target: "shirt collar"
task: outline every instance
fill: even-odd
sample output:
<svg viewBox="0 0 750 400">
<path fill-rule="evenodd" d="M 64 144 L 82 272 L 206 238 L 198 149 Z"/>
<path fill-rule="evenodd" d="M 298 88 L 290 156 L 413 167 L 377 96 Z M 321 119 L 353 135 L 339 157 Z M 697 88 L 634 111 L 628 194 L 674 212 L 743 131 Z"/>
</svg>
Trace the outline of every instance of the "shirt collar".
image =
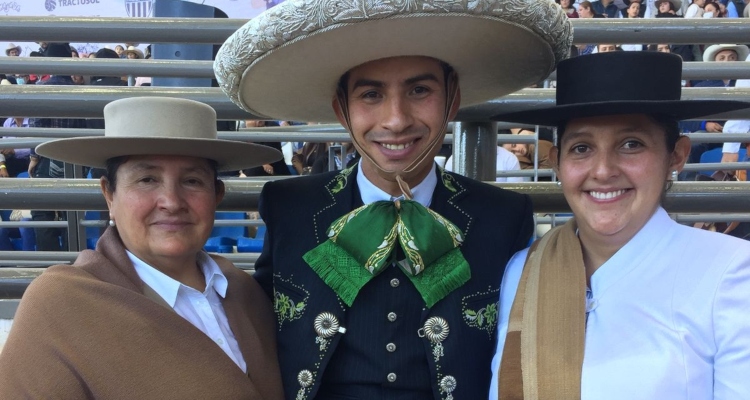
<svg viewBox="0 0 750 400">
<path fill-rule="evenodd" d="M 125 250 L 141 280 L 150 287 L 164 299 L 171 307 L 175 306 L 176 301 L 179 290 L 182 286 L 186 286 L 155 268 L 149 265 L 130 252 Z M 228 285 L 227 279 L 213 259 L 205 252 L 198 252 L 197 261 L 204 275 L 206 284 L 206 290 L 212 289 L 223 298 L 225 297 Z"/>
<path fill-rule="evenodd" d="M 397 199 L 376 186 L 370 181 L 369 181 L 362 170 L 361 161 L 358 165 L 357 183 L 363 203 L 366 205 L 374 202 L 383 200 L 392 201 Z M 411 189 L 415 201 L 426 207 L 430 206 L 433 194 L 437 184 L 436 166 L 434 162 L 430 171 L 423 181 Z"/>
</svg>

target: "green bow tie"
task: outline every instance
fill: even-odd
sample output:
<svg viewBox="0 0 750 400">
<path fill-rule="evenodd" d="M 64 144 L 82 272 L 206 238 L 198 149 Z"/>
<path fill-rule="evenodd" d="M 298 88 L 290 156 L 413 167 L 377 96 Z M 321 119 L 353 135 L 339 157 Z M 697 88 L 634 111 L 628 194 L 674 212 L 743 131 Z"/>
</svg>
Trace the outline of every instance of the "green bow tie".
<svg viewBox="0 0 750 400">
<path fill-rule="evenodd" d="M 360 289 L 373 278 L 394 262 L 405 272 L 420 293 L 429 308 L 470 279 L 470 268 L 459 248 L 463 240 L 463 235 L 459 228 L 443 217 L 415 201 L 404 200 L 400 201 L 379 201 L 361 207 L 337 219 L 328 230 L 329 239 L 305 254 L 303 258 L 324 281 L 348 306 L 352 305 Z M 405 260 L 395 260 L 397 244 L 405 256 Z"/>
</svg>

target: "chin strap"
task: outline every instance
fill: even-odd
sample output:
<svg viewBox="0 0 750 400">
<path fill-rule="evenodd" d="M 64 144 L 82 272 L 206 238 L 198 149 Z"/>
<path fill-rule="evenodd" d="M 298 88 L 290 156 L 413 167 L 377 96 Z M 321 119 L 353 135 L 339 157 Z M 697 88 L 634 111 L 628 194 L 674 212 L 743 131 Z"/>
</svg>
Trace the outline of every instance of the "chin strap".
<svg viewBox="0 0 750 400">
<path fill-rule="evenodd" d="M 428 158 L 437 146 L 441 145 L 448 125 L 450 113 L 454 106 L 457 99 L 458 87 L 458 76 L 454 70 L 446 78 L 445 86 L 446 94 L 446 102 L 444 112 L 443 122 L 439 133 L 417 157 L 414 161 L 401 171 L 395 170 L 387 170 L 378 165 L 370 155 L 363 148 L 353 133 L 348 105 L 348 94 L 339 88 L 337 89 L 336 98 L 345 121 L 345 127 L 352 138 L 352 142 L 361 157 L 369 161 L 375 168 L 379 176 L 386 180 L 397 183 L 402 193 L 408 201 L 414 197 L 406 180 L 411 178 L 419 171 L 419 167 L 424 165 L 425 162 L 434 162 Z"/>
</svg>

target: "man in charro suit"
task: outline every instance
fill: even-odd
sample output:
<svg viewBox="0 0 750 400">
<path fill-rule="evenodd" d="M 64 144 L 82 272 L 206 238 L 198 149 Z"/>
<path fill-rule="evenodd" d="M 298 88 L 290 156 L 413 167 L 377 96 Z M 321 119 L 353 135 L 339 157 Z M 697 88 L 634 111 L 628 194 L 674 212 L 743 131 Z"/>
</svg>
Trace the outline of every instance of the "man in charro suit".
<svg viewBox="0 0 750 400">
<path fill-rule="evenodd" d="M 441 170 L 433 160 L 444 138 L 447 123 L 455 117 L 460 105 L 479 104 L 542 80 L 567 53 L 571 43 L 571 28 L 560 8 L 543 0 L 479 1 L 467 3 L 451 0 L 369 1 L 348 2 L 285 2 L 254 19 L 229 38 L 216 57 L 215 71 L 220 84 L 234 102 L 253 114 L 281 120 L 338 121 L 347 128 L 362 161 L 343 171 L 267 183 L 260 197 L 260 212 L 268 227 L 263 252 L 256 264 L 256 278 L 273 298 L 277 317 L 279 356 L 287 399 L 480 399 L 486 396 L 490 381 L 490 363 L 496 340 L 497 296 L 506 260 L 527 244 L 532 232 L 532 210 L 529 198 Z"/>
</svg>

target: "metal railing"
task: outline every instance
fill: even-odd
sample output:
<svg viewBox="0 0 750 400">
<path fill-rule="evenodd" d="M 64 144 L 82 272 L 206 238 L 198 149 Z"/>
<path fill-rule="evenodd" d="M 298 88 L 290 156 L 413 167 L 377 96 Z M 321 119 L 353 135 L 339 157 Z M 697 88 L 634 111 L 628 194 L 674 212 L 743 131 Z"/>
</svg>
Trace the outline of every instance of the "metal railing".
<svg viewBox="0 0 750 400">
<path fill-rule="evenodd" d="M 220 44 L 246 21 L 229 19 L 157 18 L 147 19 L 113 18 L 0 17 L 0 38 L 17 41 L 90 41 L 92 29 L 97 32 L 96 39 L 105 42 L 180 43 Z M 116 99 L 135 96 L 164 96 L 186 98 L 205 102 L 215 108 L 220 119 L 232 120 L 257 118 L 237 108 L 218 88 L 117 87 L 41 86 L 3 86 L 0 90 L 0 112 L 8 116 L 83 118 L 101 118 L 104 105 Z M 659 43 L 682 44 L 719 43 L 750 43 L 750 24 L 744 19 L 636 19 L 578 19 L 571 21 L 575 29 L 574 43 Z M 211 61 L 119 60 L 0 58 L 0 71 L 8 73 L 44 73 L 82 75 L 212 77 Z M 1 179 L 0 198 L 3 209 L 105 210 L 106 206 L 97 181 L 78 179 Z M 750 214 L 750 185 L 746 183 L 710 182 L 676 182 L 666 196 L 664 206 L 682 222 L 710 220 L 748 220 Z M 483 104 L 462 109 L 456 120 L 485 123 L 496 114 L 547 107 L 554 104 L 554 89 L 525 89 L 515 93 Z M 289 141 L 346 142 L 351 139 L 339 125 L 267 128 L 220 133 L 220 138 L 247 141 Z M 536 213 L 556 213 L 569 211 L 559 186 L 552 183 L 495 184 L 495 185 L 530 195 Z M 241 180 L 231 179 L 226 182 L 227 194 L 218 208 L 222 211 L 245 211 L 257 208 L 258 196 L 267 179 L 250 178 Z M 31 129 L 0 129 L 0 135 L 20 136 L 25 138 L 0 141 L 0 148 L 20 148 L 34 146 L 50 138 L 102 135 L 100 130 Z M 750 70 L 745 63 L 684 63 L 683 79 L 731 79 L 750 78 Z M 30 266 L 73 261 L 77 252 L 0 252 L 0 263 Z M 728 99 L 750 101 L 750 89 L 689 88 L 682 91 L 683 99 Z M 694 142 L 734 142 L 747 140 L 749 135 L 690 134 Z M 252 268 L 257 253 L 226 255 L 241 267 Z M 497 143 L 535 143 L 536 136 L 498 135 Z M 71 229 L 69 221 L 20 223 L 3 222 L 0 227 L 55 225 Z M 750 109 L 721 114 L 715 118 L 750 118 Z M 30 281 L 38 270 L 22 270 L 16 273 L 17 282 Z M 250 220 L 219 221 L 217 225 L 259 224 Z M 539 216 L 537 222 L 559 222 L 565 218 Z M 101 226 L 102 221 L 80 221 L 80 226 Z M 695 169 L 720 169 L 717 164 L 703 164 Z M 521 171 L 546 176 L 551 170 Z M 748 164 L 720 164 L 722 168 L 744 166 Z M 500 129 L 522 125 L 498 123 Z M 0 288 L 7 288 L 5 278 L 0 275 Z M 448 135 L 446 142 L 451 143 L 454 136 Z M 0 302 L 0 314 L 5 303 Z"/>
</svg>

